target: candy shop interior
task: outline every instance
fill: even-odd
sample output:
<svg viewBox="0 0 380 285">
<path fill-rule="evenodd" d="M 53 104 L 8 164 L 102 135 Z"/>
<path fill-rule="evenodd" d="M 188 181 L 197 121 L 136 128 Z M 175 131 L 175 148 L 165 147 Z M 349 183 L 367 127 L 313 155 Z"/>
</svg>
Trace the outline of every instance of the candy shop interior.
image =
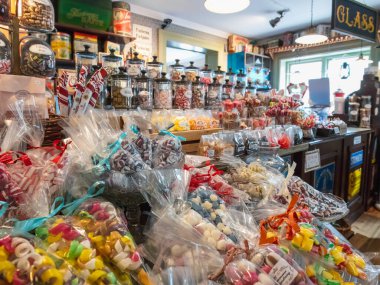
<svg viewBox="0 0 380 285">
<path fill-rule="evenodd" d="M 301 1 L 247 0 L 0 0 L 0 284 L 24 284 L 73 285 L 87 284 L 168 285 L 329 285 L 380 284 L 380 185 L 379 180 L 380 140 L 380 0 L 305 0 Z"/>
</svg>

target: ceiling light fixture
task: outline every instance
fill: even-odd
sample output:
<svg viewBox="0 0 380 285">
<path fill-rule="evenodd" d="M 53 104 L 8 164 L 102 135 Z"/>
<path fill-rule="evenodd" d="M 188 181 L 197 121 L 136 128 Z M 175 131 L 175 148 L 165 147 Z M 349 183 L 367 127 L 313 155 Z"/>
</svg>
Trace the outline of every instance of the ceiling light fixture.
<svg viewBox="0 0 380 285">
<path fill-rule="evenodd" d="M 272 27 L 273 28 L 277 27 L 276 26 L 281 20 L 284 16 L 285 13 L 291 11 L 288 9 L 284 10 L 278 11 L 277 12 L 280 16 L 273 19 L 269 21 L 269 22 Z"/>
<path fill-rule="evenodd" d="M 327 39 L 328 41 L 328 37 L 325 35 L 318 33 L 315 27 L 313 27 L 313 16 L 314 0 L 311 0 L 311 23 L 310 27 L 306 33 L 302 36 L 296 39 L 295 42 L 298 44 L 306 45 L 313 44 L 318 44 L 326 41 Z"/>
<path fill-rule="evenodd" d="M 204 4 L 206 9 L 211 12 L 221 14 L 227 14 L 236 13 L 246 9 L 250 4 L 250 0 L 206 0 Z"/>
<path fill-rule="evenodd" d="M 373 63 L 373 60 L 364 58 L 364 55 L 362 50 L 363 46 L 363 42 L 361 39 L 361 49 L 359 57 L 355 60 L 358 62 L 363 62 L 363 63 L 368 65 Z"/>
</svg>

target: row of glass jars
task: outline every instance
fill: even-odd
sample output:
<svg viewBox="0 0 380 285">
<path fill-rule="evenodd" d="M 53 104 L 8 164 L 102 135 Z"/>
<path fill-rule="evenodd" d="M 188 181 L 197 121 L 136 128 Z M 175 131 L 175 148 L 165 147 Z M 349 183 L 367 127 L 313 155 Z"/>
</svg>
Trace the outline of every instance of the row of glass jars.
<svg viewBox="0 0 380 285">
<path fill-rule="evenodd" d="M 255 89 L 250 83 L 247 87 L 239 82 L 235 87 L 230 85 L 228 80 L 224 85 L 219 83 L 217 77 L 213 78 L 213 82 L 207 85 L 202 83 L 199 76 L 196 77 L 194 82 L 187 80 L 186 75 L 182 75 L 180 81 L 173 81 L 166 78 L 166 73 L 162 73 L 161 77 L 153 80 L 147 76 L 147 73 L 144 69 L 141 76 L 133 77 L 127 74 L 125 68 L 120 68 L 120 72 L 111 76 L 108 82 L 111 98 L 108 103 L 118 109 L 132 109 L 138 107 L 145 109 L 170 109 L 174 107 L 179 109 L 202 108 L 219 108 L 222 101 L 229 99 L 243 99 L 247 91 L 254 95 Z"/>
</svg>

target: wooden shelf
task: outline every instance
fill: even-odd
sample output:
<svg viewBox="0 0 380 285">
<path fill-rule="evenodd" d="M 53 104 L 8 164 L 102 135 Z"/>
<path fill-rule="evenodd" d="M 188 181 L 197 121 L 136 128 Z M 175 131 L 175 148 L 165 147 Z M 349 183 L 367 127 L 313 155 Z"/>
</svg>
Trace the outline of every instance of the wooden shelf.
<svg viewBox="0 0 380 285">
<path fill-rule="evenodd" d="M 322 43 L 317 44 L 305 45 L 293 45 L 281 47 L 267 48 L 266 52 L 269 54 L 272 59 L 273 59 L 274 55 L 279 53 L 294 52 L 294 51 L 303 49 L 308 48 L 312 48 L 329 45 L 339 43 L 355 40 L 356 39 L 350 36 L 338 36 L 340 37 L 335 37 L 328 40 Z"/>
<path fill-rule="evenodd" d="M 135 38 L 131 36 L 126 36 L 110 32 L 99 30 L 83 27 L 73 25 L 58 23 L 56 23 L 55 26 L 58 31 L 69 32 L 78 32 L 91 34 L 99 36 L 99 37 L 116 39 L 122 41 L 126 43 L 135 40 Z"/>
</svg>

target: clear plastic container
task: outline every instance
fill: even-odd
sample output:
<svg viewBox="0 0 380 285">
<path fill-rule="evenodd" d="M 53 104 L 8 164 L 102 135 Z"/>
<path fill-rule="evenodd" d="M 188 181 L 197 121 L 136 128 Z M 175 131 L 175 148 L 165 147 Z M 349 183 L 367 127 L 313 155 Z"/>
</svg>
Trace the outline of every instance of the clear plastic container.
<svg viewBox="0 0 380 285">
<path fill-rule="evenodd" d="M 211 70 L 207 64 L 205 64 L 204 68 L 200 70 L 200 81 L 205 84 L 208 85 L 212 83 L 213 74 L 213 70 Z"/>
<path fill-rule="evenodd" d="M 153 61 L 147 63 L 147 76 L 151 79 L 155 79 L 160 77 L 163 68 L 163 64 L 162 63 L 157 61 L 157 56 L 153 56 Z"/>
<path fill-rule="evenodd" d="M 191 61 L 190 64 L 190 66 L 186 67 L 185 70 L 186 80 L 192 82 L 194 82 L 195 81 L 197 76 L 199 76 L 199 68 L 194 66 L 194 62 Z"/>
<path fill-rule="evenodd" d="M 229 79 L 226 79 L 225 82 L 224 86 L 223 84 L 222 99 L 223 101 L 228 100 L 233 100 L 234 96 L 234 87 L 229 81 Z"/>
<path fill-rule="evenodd" d="M 175 60 L 176 63 L 174 65 L 170 65 L 170 78 L 173 82 L 176 81 L 180 81 L 181 79 L 181 77 L 184 73 L 184 66 L 179 63 L 181 61 L 178 59 Z"/>
<path fill-rule="evenodd" d="M 222 94 L 222 85 L 218 82 L 217 78 L 214 78 L 212 84 L 208 85 L 208 91 L 206 97 L 206 107 L 210 109 L 220 108 L 220 105 Z"/>
<path fill-rule="evenodd" d="M 221 70 L 221 66 L 218 66 L 218 68 L 215 72 L 214 70 L 214 78 L 216 78 L 218 83 L 221 85 L 223 85 L 225 82 L 225 78 L 226 74 L 225 71 Z"/>
<path fill-rule="evenodd" d="M 166 73 L 162 72 L 161 78 L 155 80 L 154 83 L 154 107 L 158 109 L 172 109 L 172 81 L 166 78 Z"/>
<path fill-rule="evenodd" d="M 122 67 L 122 58 L 118 56 L 115 55 L 115 51 L 114 49 L 110 49 L 110 54 L 102 57 L 102 67 L 103 67 L 110 71 L 111 75 L 114 74 L 118 74 L 119 72 L 119 68 Z"/>
<path fill-rule="evenodd" d="M 207 85 L 201 82 L 199 75 L 198 77 L 197 75 L 196 80 L 192 85 L 192 108 L 204 108 L 205 106 L 206 87 Z"/>
<path fill-rule="evenodd" d="M 142 75 L 141 76 L 136 78 L 136 86 L 135 91 L 136 89 L 136 95 L 138 100 L 138 104 L 141 109 L 147 110 L 151 110 L 153 107 L 153 88 L 152 79 L 146 76 L 146 71 L 142 71 Z"/>
<path fill-rule="evenodd" d="M 5 35 L 0 32 L 0 74 L 7 74 L 11 72 L 11 45 L 7 38 L 6 39 Z"/>
<path fill-rule="evenodd" d="M 192 85 L 191 81 L 186 80 L 186 76 L 182 74 L 181 79 L 182 77 L 181 81 L 176 82 L 175 86 L 174 99 L 174 104 L 176 108 L 181 109 L 190 109 L 191 107 L 192 93 Z"/>
<path fill-rule="evenodd" d="M 246 86 L 247 84 L 247 75 L 242 71 L 244 70 L 240 69 L 238 74 L 237 75 L 237 81 L 241 83 L 242 85 Z"/>
<path fill-rule="evenodd" d="M 236 73 L 233 72 L 231 67 L 230 69 L 229 67 L 229 70 L 226 74 L 226 79 L 228 79 L 231 84 L 234 85 L 235 85 L 237 80 Z"/>
<path fill-rule="evenodd" d="M 138 58 L 139 53 L 135 52 L 134 51 L 134 56 L 132 59 L 128 59 L 126 64 L 127 70 L 127 74 L 132 77 L 136 77 L 141 75 L 141 72 L 144 68 L 144 61 Z"/>
<path fill-rule="evenodd" d="M 239 81 L 237 81 L 237 83 L 235 87 L 235 99 L 238 100 L 243 100 L 245 97 L 246 88 L 244 84 L 243 84 Z"/>
<path fill-rule="evenodd" d="M 20 55 L 21 59 L 20 64 L 21 70 L 24 75 L 30 76 L 50 78 L 54 77 L 55 73 L 55 57 L 54 53 L 49 45 L 45 42 L 40 39 L 33 37 L 24 37 L 20 42 Z"/>
<path fill-rule="evenodd" d="M 111 88 L 112 106 L 116 109 L 131 109 L 133 106 L 133 99 L 134 95 L 133 93 L 132 86 L 131 77 L 126 74 L 124 68 L 120 68 L 120 72 L 111 76 Z"/>
<path fill-rule="evenodd" d="M 21 7 L 22 11 L 20 19 L 20 26 L 28 30 L 47 31 L 49 32 L 54 30 L 54 25 L 55 21 L 54 16 L 55 15 L 54 8 L 50 0 L 19 0 L 22 2 Z"/>
<path fill-rule="evenodd" d="M 349 111 L 348 109 L 349 115 L 348 121 L 354 123 L 359 121 L 359 108 L 360 104 L 356 102 L 349 102 Z"/>
<path fill-rule="evenodd" d="M 11 8 L 11 0 L 0 0 L 0 23 L 2 23 L 6 24 L 10 23 L 11 13 L 10 14 Z"/>
<path fill-rule="evenodd" d="M 86 66 L 88 68 L 89 72 L 88 77 L 90 77 L 92 72 L 91 71 L 93 66 L 97 65 L 97 55 L 94 53 L 90 51 L 90 46 L 88 45 L 84 45 L 85 50 L 80 52 L 77 52 L 75 56 L 76 68 L 77 78 L 78 78 L 80 70 L 82 66 Z"/>
</svg>

